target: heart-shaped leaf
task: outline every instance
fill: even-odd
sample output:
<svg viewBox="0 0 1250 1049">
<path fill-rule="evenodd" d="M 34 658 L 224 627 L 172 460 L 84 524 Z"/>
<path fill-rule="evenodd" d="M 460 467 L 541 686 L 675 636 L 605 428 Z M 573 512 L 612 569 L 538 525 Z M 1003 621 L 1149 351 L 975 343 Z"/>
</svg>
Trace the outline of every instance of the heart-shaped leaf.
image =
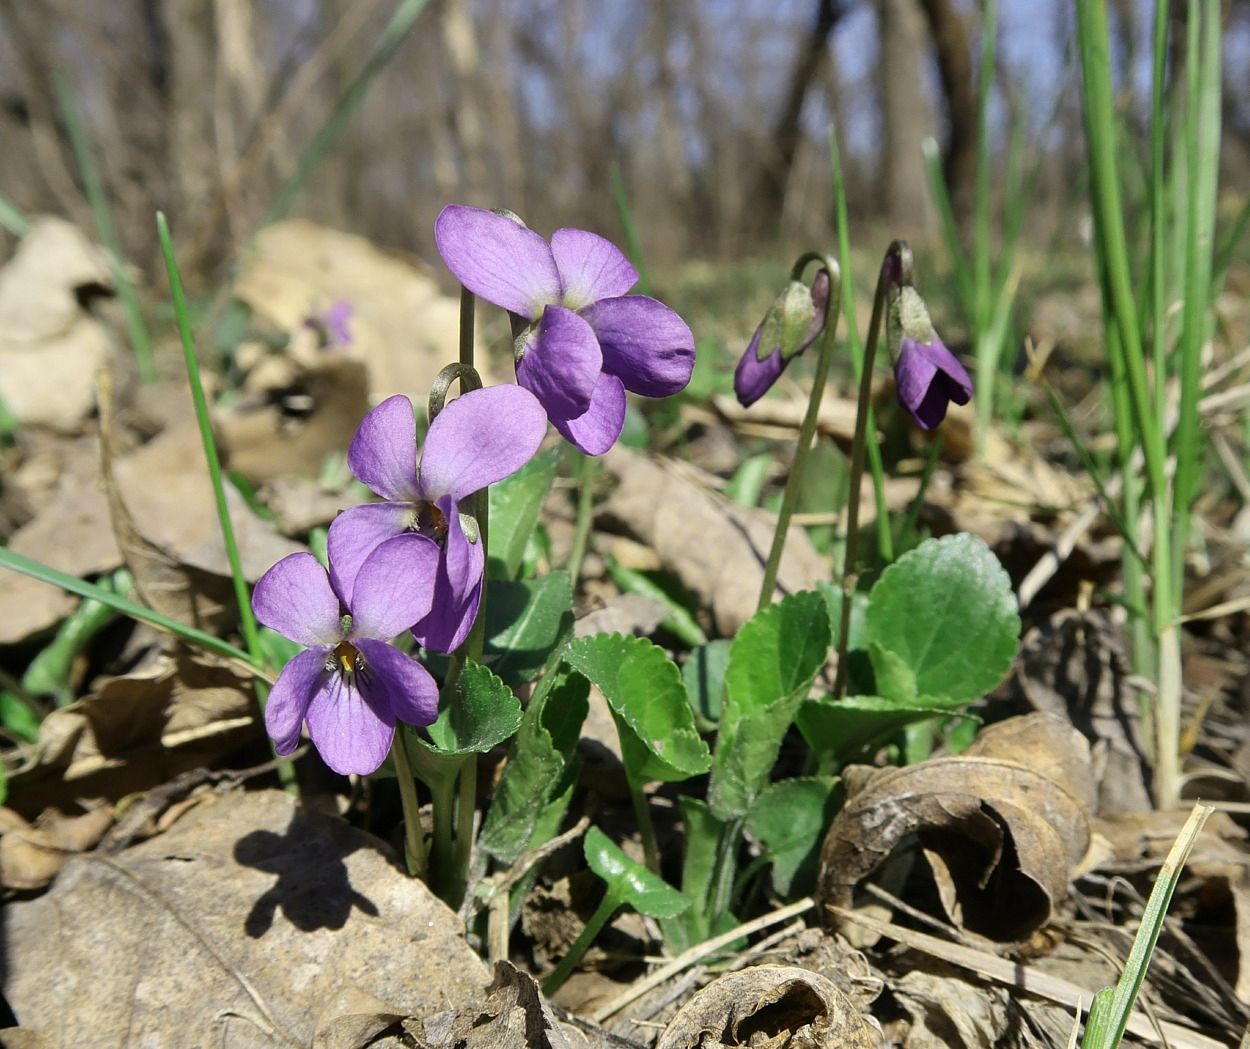
<svg viewBox="0 0 1250 1049">
<path fill-rule="evenodd" d="M 1014 594 L 1007 574 L 983 540 L 967 533 L 925 541 L 886 569 L 871 591 L 865 626 L 867 639 L 901 658 L 914 674 L 916 694 L 966 702 L 981 697 L 997 685 L 1007 673 L 1017 650 L 1020 626 Z"/>
<path fill-rule="evenodd" d="M 515 579 L 522 564 L 527 542 L 537 524 L 542 504 L 549 490 L 559 462 L 560 448 L 555 447 L 535 456 L 530 462 L 507 478 L 491 486 L 489 490 L 490 530 L 489 555 L 492 578 Z"/>
<path fill-rule="evenodd" d="M 617 901 L 617 905 L 628 905 L 640 913 L 655 918 L 670 918 L 689 908 L 691 901 L 641 864 L 631 859 L 597 827 L 591 826 L 587 831 L 584 841 L 584 855 L 589 866 L 607 885 L 608 894 Z"/>
<path fill-rule="evenodd" d="M 725 696 L 709 791 L 710 810 L 722 821 L 744 817 L 768 779 L 782 739 L 817 674 L 826 662 L 830 640 L 830 624 L 824 597 L 816 591 L 796 593 L 758 612 L 744 625 L 733 642 L 725 680 Z"/>
<path fill-rule="evenodd" d="M 620 634 L 602 634 L 574 640 L 563 654 L 567 664 L 598 687 L 610 705 L 618 728 L 626 773 L 635 785 L 652 779 L 675 783 L 708 770 L 712 757 L 695 728 L 680 671 L 658 646 L 644 639 Z"/>
<path fill-rule="evenodd" d="M 878 696 L 851 696 L 838 701 L 829 695 L 817 700 L 809 700 L 802 703 L 796 717 L 796 724 L 822 767 L 836 768 L 862 755 L 866 750 L 881 745 L 907 725 L 952 714 L 952 705 L 944 700 L 926 697 L 904 704 Z"/>
<path fill-rule="evenodd" d="M 834 789 L 838 780 L 833 777 L 807 777 L 782 780 L 770 785 L 762 791 L 752 808 L 747 821 L 747 830 L 761 844 L 772 863 L 772 882 L 775 890 L 783 896 L 809 893 L 814 884 L 817 870 L 820 844 L 834 816 Z"/>
<path fill-rule="evenodd" d="M 468 660 L 454 688 L 454 695 L 427 730 L 435 750 L 446 755 L 464 755 L 487 752 L 512 737 L 519 727 L 522 719 L 520 703 L 506 684 L 486 667 Z"/>
<path fill-rule="evenodd" d="M 510 685 L 515 686 L 533 679 L 551 653 L 572 629 L 572 589 L 568 574 L 563 571 L 556 571 L 537 579 L 522 581 L 497 581 L 490 584 L 485 605 L 487 633 L 484 657 L 498 676 Z"/>
</svg>

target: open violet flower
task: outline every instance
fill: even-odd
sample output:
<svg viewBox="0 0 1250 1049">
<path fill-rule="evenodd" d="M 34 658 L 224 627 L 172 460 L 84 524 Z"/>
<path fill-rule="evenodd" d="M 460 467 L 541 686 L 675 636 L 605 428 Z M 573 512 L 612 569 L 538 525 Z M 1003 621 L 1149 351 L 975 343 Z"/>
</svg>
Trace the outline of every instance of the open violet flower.
<svg viewBox="0 0 1250 1049">
<path fill-rule="evenodd" d="M 827 308 L 831 282 L 828 269 L 820 268 L 810 288 L 798 281 L 792 281 L 778 297 L 755 332 L 735 371 L 734 382 L 736 396 L 743 407 L 749 407 L 761 398 L 775 383 L 790 362 L 817 341 L 824 331 L 827 321 Z"/>
<path fill-rule="evenodd" d="M 949 403 L 963 405 L 970 401 L 973 390 L 972 380 L 958 360 L 944 345 L 934 329 L 926 307 L 913 286 L 905 285 L 891 292 L 887 332 L 894 368 L 897 393 L 900 403 L 920 428 L 928 432 L 939 425 L 946 416 Z"/>
<path fill-rule="evenodd" d="M 512 313 L 525 328 L 515 343 L 517 383 L 534 393 L 559 433 L 588 455 L 605 453 L 622 433 L 626 406 L 625 390 L 652 397 L 671 396 L 687 386 L 694 364 L 694 336 L 676 312 L 649 296 L 627 295 L 639 276 L 625 255 L 605 238 L 579 229 L 556 229 L 549 243 L 513 215 L 451 204 L 443 209 L 435 222 L 435 240 L 443 260 L 462 285 L 476 295 Z"/>
<path fill-rule="evenodd" d="M 458 506 L 467 496 L 514 473 L 532 458 L 546 433 L 546 416 L 536 397 L 519 386 L 504 385 L 471 391 L 448 403 L 431 423 L 418 468 L 418 451 L 412 405 L 402 394 L 384 400 L 364 418 L 348 450 L 348 464 L 354 476 L 386 501 L 359 505 L 342 512 L 330 526 L 327 543 L 333 583 L 350 605 L 359 572 L 374 549 L 394 536 L 414 533 L 424 537 L 439 554 L 431 606 L 407 624 L 423 647 L 447 653 L 464 643 L 480 605 L 485 556 L 472 518 L 462 519 Z"/>
<path fill-rule="evenodd" d="M 265 723 L 278 755 L 290 754 L 298 744 L 303 723 L 326 764 L 338 773 L 366 775 L 378 769 L 390 750 L 397 720 L 418 726 L 431 724 L 438 714 L 438 686 L 421 664 L 387 643 L 429 613 L 440 554 L 433 542 L 419 535 L 403 535 L 379 544 L 359 566 L 352 595 L 344 594 L 312 554 L 304 552 L 288 555 L 268 570 L 256 584 L 251 602 L 259 621 L 307 649 L 285 664 L 265 707 Z"/>
</svg>

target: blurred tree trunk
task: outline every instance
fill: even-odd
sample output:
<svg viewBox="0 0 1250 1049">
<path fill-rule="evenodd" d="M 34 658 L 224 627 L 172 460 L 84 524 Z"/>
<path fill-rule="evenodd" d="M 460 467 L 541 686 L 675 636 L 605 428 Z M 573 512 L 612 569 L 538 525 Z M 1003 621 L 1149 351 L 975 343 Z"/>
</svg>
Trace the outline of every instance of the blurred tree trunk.
<svg viewBox="0 0 1250 1049">
<path fill-rule="evenodd" d="M 816 8 L 810 29 L 801 41 L 789 79 L 781 110 L 772 130 L 768 147 L 763 153 L 756 194 L 750 204 L 753 235 L 776 230 L 784 202 L 785 190 L 802 135 L 801 116 L 810 86 L 815 79 L 831 33 L 847 9 L 837 0 L 816 0 Z"/>
<path fill-rule="evenodd" d="M 879 184 L 884 195 L 882 209 L 895 235 L 919 241 L 929 228 L 929 204 L 921 142 L 932 134 L 933 124 L 925 87 L 926 37 L 923 19 L 914 0 L 877 0 L 880 55 L 878 72 L 881 88 L 884 153 Z"/>
<path fill-rule="evenodd" d="M 467 0 L 442 0 L 440 15 L 441 36 L 450 65 L 451 79 L 451 104 L 448 115 L 461 163 L 460 196 L 477 200 L 488 193 L 486 142 L 480 103 L 480 54 L 475 27 Z"/>
<path fill-rule="evenodd" d="M 934 43 L 945 100 L 949 134 L 945 147 L 943 164 L 945 176 L 957 215 L 966 216 L 971 209 L 975 177 L 977 128 L 977 102 L 969 37 L 965 22 L 956 9 L 953 0 L 920 0 Z"/>
</svg>

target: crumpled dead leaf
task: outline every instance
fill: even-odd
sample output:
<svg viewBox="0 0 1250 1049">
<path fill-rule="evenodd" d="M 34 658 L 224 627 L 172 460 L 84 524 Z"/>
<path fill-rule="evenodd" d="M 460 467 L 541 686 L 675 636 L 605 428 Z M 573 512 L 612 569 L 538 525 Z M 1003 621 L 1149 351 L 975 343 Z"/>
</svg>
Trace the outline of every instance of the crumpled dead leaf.
<svg viewBox="0 0 1250 1049">
<path fill-rule="evenodd" d="M 94 406 L 94 378 L 115 348 L 108 329 L 83 309 L 77 293 L 84 288 L 108 288 L 112 282 L 104 254 L 73 225 L 56 217 L 35 218 L 12 259 L 0 272 L 0 397 L 20 424 L 48 427 L 65 433 L 77 430 Z"/>
<path fill-rule="evenodd" d="M 0 809 L 0 885 L 7 889 L 32 890 L 47 886 L 71 857 L 93 847 L 108 829 L 113 819 L 112 807 L 103 807 L 75 816 L 68 816 L 54 809 L 45 810 L 33 826 L 11 809 Z"/>
<path fill-rule="evenodd" d="M 600 517 L 654 548 L 663 567 L 676 574 L 684 586 L 695 593 L 711 611 L 719 634 L 730 637 L 755 612 L 776 519 L 770 511 L 734 505 L 683 474 L 694 468 L 673 463 L 655 461 L 618 445 L 603 457 L 606 470 L 616 480 L 616 488 L 599 509 Z M 792 525 L 780 566 L 777 586 L 783 594 L 813 588 L 817 582 L 828 578 L 829 566 L 815 550 L 803 529 Z"/>
<path fill-rule="evenodd" d="M 1027 631 L 1014 672 L 1014 686 L 1029 707 L 1067 718 L 1090 742 L 1094 776 L 1098 785 L 1098 812 L 1150 811 L 1153 807 L 1150 794 L 1150 763 L 1138 699 L 1128 682 L 1130 671 L 1119 637 L 1101 613 L 1065 610 Z"/>
<path fill-rule="evenodd" d="M 164 782 L 185 770 L 215 761 L 244 743 L 255 731 L 256 703 L 247 676 L 216 659 L 179 650 L 175 656 L 160 656 L 147 671 L 101 681 L 92 694 L 50 714 L 42 722 L 29 764 L 11 776 L 9 804 L 23 813 L 51 804 L 68 805 L 80 799 L 115 798 Z"/>
<path fill-rule="evenodd" d="M 368 390 L 374 402 L 398 392 L 423 398 L 443 366 L 456 359 L 459 324 L 459 300 L 442 293 L 427 266 L 402 252 L 381 250 L 364 238 L 324 227 L 303 219 L 290 219 L 266 227 L 258 236 L 235 286 L 235 294 L 257 317 L 283 331 L 293 333 L 304 327 L 305 319 L 341 301 L 350 304 L 351 312 L 347 324 L 352 343 L 326 351 L 348 360 L 363 362 L 368 370 Z M 491 384 L 488 372 L 478 365 L 484 381 Z"/>
<path fill-rule="evenodd" d="M 910 1026 L 901 1044 L 906 1049 L 948 1049 L 952 1046 L 973 1049 L 983 1046 L 999 1045 L 1008 1028 L 1010 1000 L 1008 990 L 982 980 L 970 979 L 960 971 L 926 959 L 925 966 L 903 973 L 890 981 L 891 992 L 911 1020 Z"/>
<path fill-rule="evenodd" d="M 656 1043 L 655 1049 L 717 1049 L 722 1046 L 756 1046 L 771 1049 L 811 1049 L 836 1046 L 840 1049 L 874 1049 L 881 1041 L 880 1035 L 861 1015 L 848 997 L 826 978 L 798 967 L 764 965 L 751 967 L 723 975 L 696 993 L 674 1016 Z"/>
<path fill-rule="evenodd" d="M 851 770 L 845 778 L 850 796 L 828 831 L 822 849 L 816 897 L 818 903 L 849 908 L 856 885 L 886 860 L 896 847 L 915 835 L 932 870 L 944 909 L 954 924 L 997 941 L 1019 942 L 1049 921 L 1055 908 L 1066 896 L 1070 877 L 1088 852 L 1094 795 L 1088 743 L 1066 720 L 1047 713 L 1012 718 L 984 730 L 964 754 L 931 759 L 903 768 Z M 826 922 L 835 923 L 837 918 L 821 907 Z"/>
<path fill-rule="evenodd" d="M 478 1004 L 488 976 L 465 940 L 458 920 L 421 882 L 403 875 L 383 843 L 338 819 L 303 806 L 279 790 L 221 795 L 194 808 L 167 832 L 116 857 L 88 856 L 71 860 L 49 891 L 37 899 L 7 903 L 2 990 L 21 1026 L 61 1044 L 248 1047 L 309 1045 L 315 1032 L 333 1029 L 334 1008 L 360 1009 L 341 997 L 350 988 L 399 1016 L 423 1016 Z"/>
</svg>

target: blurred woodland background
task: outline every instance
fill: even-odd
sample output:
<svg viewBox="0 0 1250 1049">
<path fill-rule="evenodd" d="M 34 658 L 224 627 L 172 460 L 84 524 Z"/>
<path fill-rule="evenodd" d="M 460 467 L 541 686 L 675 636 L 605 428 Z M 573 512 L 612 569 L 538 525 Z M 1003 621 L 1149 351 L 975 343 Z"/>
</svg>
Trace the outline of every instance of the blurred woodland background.
<svg viewBox="0 0 1250 1049">
<path fill-rule="evenodd" d="M 749 254 L 775 242 L 824 236 L 831 225 L 828 128 L 838 127 L 853 217 L 888 219 L 892 232 L 920 240 L 935 228 L 919 143 L 936 137 L 957 209 L 968 203 L 976 164 L 979 4 L 962 0 L 430 0 L 332 151 L 321 161 L 289 210 L 431 258 L 432 218 L 448 200 L 513 209 L 544 233 L 556 225 L 588 226 L 618 237 L 620 222 L 610 187 L 618 169 L 649 254 L 660 260 Z M 0 0 L 0 192 L 26 214 L 53 211 L 91 229 L 91 217 L 57 100 L 58 80 L 78 101 L 129 260 L 155 270 L 154 212 L 168 211 L 187 273 L 220 271 L 263 221 L 280 187 L 358 76 L 395 8 L 395 0 L 38 0 Z M 1079 236 L 1084 176 L 1072 5 L 1062 0 L 1003 0 L 989 132 L 1000 171 L 1013 133 L 1020 134 L 1026 172 L 1037 173 L 1028 220 L 1035 233 Z M 1225 0 L 1224 188 L 1245 187 L 1250 169 L 1250 0 Z M 1150 3 L 1111 0 L 1113 39 L 1126 108 L 1143 136 L 1148 114 Z M 1144 158 L 1141 140 L 1124 146 Z"/>
</svg>

